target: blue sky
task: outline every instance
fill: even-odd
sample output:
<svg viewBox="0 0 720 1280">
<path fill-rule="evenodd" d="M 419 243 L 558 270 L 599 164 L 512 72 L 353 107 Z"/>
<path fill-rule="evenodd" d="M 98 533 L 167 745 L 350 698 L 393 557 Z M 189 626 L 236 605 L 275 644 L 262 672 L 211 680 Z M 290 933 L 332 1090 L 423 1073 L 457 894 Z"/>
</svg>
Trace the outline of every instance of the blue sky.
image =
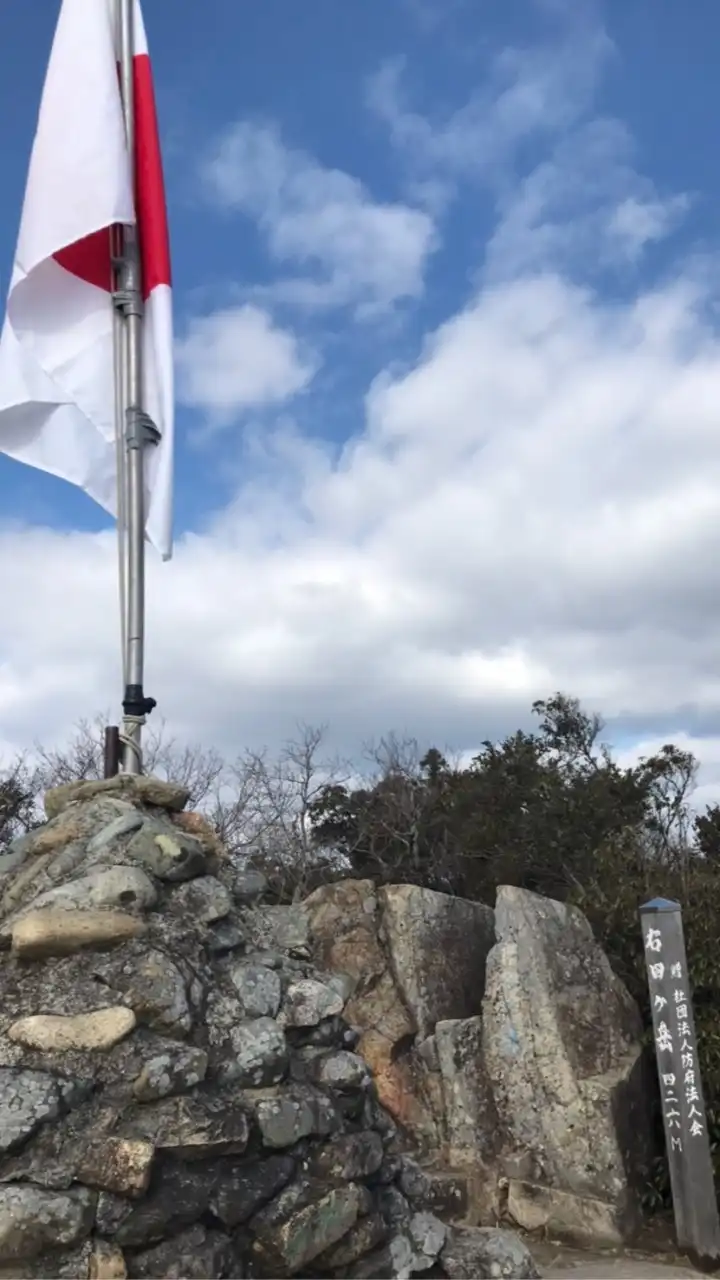
<svg viewBox="0 0 720 1280">
<path fill-rule="evenodd" d="M 712 778 L 720 758 L 716 587 L 720 377 L 717 325 L 720 174 L 715 137 L 720 85 L 714 66 L 720 11 L 711 0 L 680 6 L 645 0 L 503 0 L 331 0 L 187 3 L 144 0 L 164 139 L 175 280 L 179 400 L 176 559 L 152 574 L 150 669 L 174 729 L 220 742 L 279 740 L 296 719 L 331 722 L 343 747 L 393 726 L 462 749 L 518 723 L 532 700 L 562 686 L 605 712 L 617 741 L 630 751 L 670 733 L 698 740 Z M 113 693 L 112 542 L 106 517 L 78 492 L 0 457 L 0 500 L 7 524 L 5 544 L 34 585 L 35 605 L 0 638 L 0 731 L 11 745 L 39 732 L 61 735 L 70 715 L 108 705 Z M 0 219 L 0 280 L 6 285 L 57 0 L 7 0 L 0 11 L 0 117 L 5 121 Z M 19 691 L 30 681 L 44 690 L 42 706 Z"/>
</svg>

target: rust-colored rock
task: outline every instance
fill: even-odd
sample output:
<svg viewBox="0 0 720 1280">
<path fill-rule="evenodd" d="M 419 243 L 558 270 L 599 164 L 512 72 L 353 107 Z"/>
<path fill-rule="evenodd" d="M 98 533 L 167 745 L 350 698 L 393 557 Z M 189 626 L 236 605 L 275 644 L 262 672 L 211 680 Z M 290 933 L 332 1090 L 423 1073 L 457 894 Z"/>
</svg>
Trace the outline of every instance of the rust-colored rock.
<svg viewBox="0 0 720 1280">
<path fill-rule="evenodd" d="M 172 817 L 173 822 L 180 830 L 195 837 L 200 844 L 204 852 L 212 858 L 222 861 L 227 860 L 227 850 L 210 821 L 201 813 L 194 811 L 174 813 Z"/>
<path fill-rule="evenodd" d="M 146 1141 L 104 1136 L 101 1140 L 90 1145 L 84 1152 L 76 1171 L 77 1180 L 93 1188 L 132 1198 L 142 1195 L 148 1188 L 155 1151 L 153 1144 Z"/>
</svg>

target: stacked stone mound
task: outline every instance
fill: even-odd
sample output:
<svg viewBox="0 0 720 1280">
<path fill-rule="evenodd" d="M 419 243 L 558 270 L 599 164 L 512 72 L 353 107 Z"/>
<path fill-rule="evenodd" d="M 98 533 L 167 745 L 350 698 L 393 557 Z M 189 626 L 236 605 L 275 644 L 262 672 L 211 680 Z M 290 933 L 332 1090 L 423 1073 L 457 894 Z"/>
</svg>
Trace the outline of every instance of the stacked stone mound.
<svg viewBox="0 0 720 1280">
<path fill-rule="evenodd" d="M 536 1276 L 533 1260 L 517 1237 L 501 1230 L 446 1226 L 427 1205 L 427 1188 L 419 1170 L 403 1154 L 403 1136 L 381 1102 L 346 1008 L 358 992 L 356 974 L 317 969 L 303 940 L 268 931 L 268 913 L 250 905 L 262 881 L 254 874 L 235 875 L 211 830 L 198 815 L 184 814 L 185 790 L 154 779 L 121 778 L 55 789 L 46 796 L 47 825 L 15 842 L 0 868 L 0 1277 L 137 1277 L 350 1276 Z"/>
</svg>

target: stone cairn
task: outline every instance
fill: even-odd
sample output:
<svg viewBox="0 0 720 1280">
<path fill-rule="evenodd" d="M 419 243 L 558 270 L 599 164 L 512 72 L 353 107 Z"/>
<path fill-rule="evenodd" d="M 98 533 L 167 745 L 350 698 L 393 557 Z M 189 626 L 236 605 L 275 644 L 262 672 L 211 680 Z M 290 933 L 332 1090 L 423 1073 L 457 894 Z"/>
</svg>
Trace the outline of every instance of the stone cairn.
<svg viewBox="0 0 720 1280">
<path fill-rule="evenodd" d="M 15 842 L 0 867 L 0 1277 L 274 1277 L 537 1276 L 532 1258 L 516 1235 L 502 1230 L 449 1226 L 428 1205 L 420 1170 L 404 1152 L 404 1132 L 381 1105 L 366 1058 L 357 1052 L 359 1033 L 343 1015 L 358 983 L 352 975 L 319 971 L 304 946 L 264 936 L 253 902 L 263 887 L 262 876 L 233 869 L 214 833 L 199 815 L 185 813 L 185 789 L 153 778 L 120 778 L 56 788 L 45 797 L 47 824 Z"/>
</svg>

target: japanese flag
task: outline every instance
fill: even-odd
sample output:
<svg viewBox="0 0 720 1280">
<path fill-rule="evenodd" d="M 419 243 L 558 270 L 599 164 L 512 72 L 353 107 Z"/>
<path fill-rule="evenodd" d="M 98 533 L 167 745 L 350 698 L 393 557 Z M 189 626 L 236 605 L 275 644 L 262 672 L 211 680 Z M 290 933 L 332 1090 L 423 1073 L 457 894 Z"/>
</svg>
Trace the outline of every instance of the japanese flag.
<svg viewBox="0 0 720 1280">
<path fill-rule="evenodd" d="M 137 223 L 140 242 L 145 315 L 143 330 L 143 406 L 161 433 L 160 443 L 145 450 L 147 536 L 166 559 L 172 551 L 173 393 L 171 274 L 165 196 L 151 68 L 139 2 L 134 8 L 135 174 L 131 173 L 120 94 L 114 0 L 63 0 L 42 96 L 0 346 L 0 452 L 75 484 L 115 516 L 117 496 L 114 396 L 111 236 L 113 225 Z"/>
</svg>

